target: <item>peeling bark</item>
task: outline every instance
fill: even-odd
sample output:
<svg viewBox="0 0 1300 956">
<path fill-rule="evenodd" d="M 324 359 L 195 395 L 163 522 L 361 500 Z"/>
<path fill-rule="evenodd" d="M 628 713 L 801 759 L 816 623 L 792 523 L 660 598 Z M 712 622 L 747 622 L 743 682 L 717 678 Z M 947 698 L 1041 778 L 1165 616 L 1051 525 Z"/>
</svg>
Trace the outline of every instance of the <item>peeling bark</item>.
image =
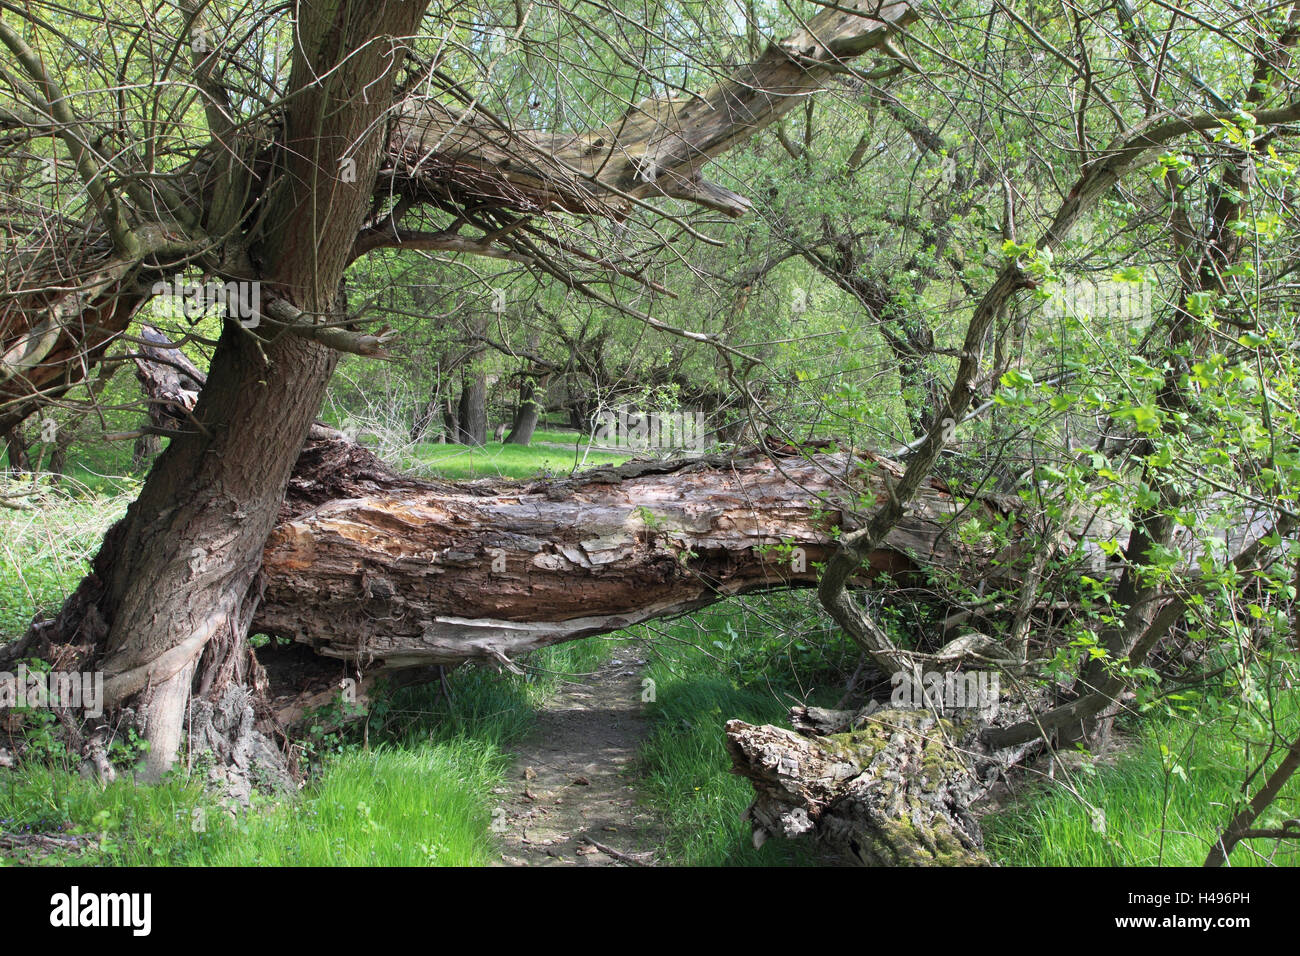
<svg viewBox="0 0 1300 956">
<path fill-rule="evenodd" d="M 395 476 L 357 447 L 337 442 L 309 445 L 291 481 L 281 522 L 269 538 L 263 561 L 264 590 L 254 629 L 308 644 L 322 655 L 360 662 L 365 668 L 457 663 L 475 657 L 503 659 L 556 642 L 617 630 L 648 619 L 678 615 L 736 594 L 779 587 L 813 587 L 835 532 L 853 527 L 841 500 L 851 491 L 884 497 L 884 473 L 897 477 L 897 464 L 833 451 L 775 462 L 760 453 L 736 459 L 708 458 L 667 463 L 635 462 L 558 481 L 437 483 Z M 938 481 L 923 488 L 911 513 L 871 556 L 860 578 L 865 581 L 885 574 L 905 583 L 937 565 L 973 579 L 1012 572 L 1018 552 L 966 544 L 947 532 L 961 505 Z M 1004 513 L 990 498 L 974 504 L 976 511 Z"/>
</svg>

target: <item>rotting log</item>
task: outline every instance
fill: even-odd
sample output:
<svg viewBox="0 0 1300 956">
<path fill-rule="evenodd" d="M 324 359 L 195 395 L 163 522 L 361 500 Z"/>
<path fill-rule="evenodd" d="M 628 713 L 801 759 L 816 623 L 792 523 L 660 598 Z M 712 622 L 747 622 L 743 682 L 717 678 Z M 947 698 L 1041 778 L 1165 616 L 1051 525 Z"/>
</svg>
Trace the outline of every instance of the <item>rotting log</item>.
<svg viewBox="0 0 1300 956">
<path fill-rule="evenodd" d="M 786 458 L 756 450 L 746 455 L 667 462 L 636 461 L 567 478 L 514 482 L 488 479 L 465 483 L 430 482 L 393 474 L 361 448 L 337 440 L 309 444 L 294 474 L 281 518 L 263 553 L 263 595 L 253 625 L 256 631 L 310 645 L 320 655 L 356 662 L 367 670 L 462 662 L 474 658 L 508 659 L 548 644 L 617 630 L 642 621 L 677 615 L 731 596 L 771 588 L 812 586 L 836 532 L 854 527 L 847 500 L 864 509 L 887 494 L 884 477 L 896 478 L 900 468 L 887 460 L 830 450 Z M 886 574 L 903 583 L 939 567 L 972 583 L 984 576 L 1012 573 L 1023 542 L 999 550 L 949 534 L 956 516 L 1002 520 L 1006 513 L 992 496 L 969 506 L 936 481 L 927 484 L 909 514 L 863 567 L 863 580 Z"/>
<path fill-rule="evenodd" d="M 756 726 L 734 719 L 725 724 L 726 744 L 735 771 L 752 781 L 756 797 L 744 816 L 752 823 L 756 847 L 773 834 L 789 838 L 813 835 L 857 864 L 872 866 L 956 866 L 987 865 L 980 828 L 968 807 L 987 787 L 967 753 L 969 728 L 963 723 L 934 715 L 928 710 L 889 709 L 877 711 L 856 724 L 855 729 L 825 736 L 804 735 L 770 725 Z"/>
<path fill-rule="evenodd" d="M 929 694 L 926 707 L 906 706 L 906 695 L 885 705 L 873 700 L 854 712 L 799 706 L 790 709 L 791 729 L 732 720 L 725 725 L 725 741 L 734 772 L 750 780 L 756 794 L 744 817 L 751 825 L 755 847 L 773 836 L 819 840 L 854 864 L 870 866 L 989 866 L 975 807 L 1007 770 L 1041 748 L 1039 739 L 1004 747 L 986 746 L 983 733 L 990 727 L 1018 725 L 1043 703 L 1043 691 L 1021 686 L 1022 698 L 1012 701 L 985 686 L 986 699 L 960 701 Z M 993 641 L 952 641 L 938 656 L 954 667 L 968 657 L 980 667 L 1009 668 L 1013 673 L 1024 668 L 999 653 Z"/>
<path fill-rule="evenodd" d="M 976 807 L 1008 769 L 1043 749 L 1041 737 L 1004 745 L 989 743 L 989 730 L 1030 724 L 1052 696 L 1052 689 L 1021 679 L 1032 667 L 988 635 L 972 634 L 951 641 L 925 659 L 932 671 L 920 672 L 896 674 L 889 700 L 871 699 L 853 711 L 798 705 L 789 710 L 790 729 L 731 720 L 725 725 L 725 741 L 734 773 L 749 779 L 756 795 L 743 816 L 751 825 L 756 848 L 772 836 L 818 840 L 855 864 L 870 866 L 989 866 Z M 1016 694 L 1004 695 L 998 673 L 1010 677 Z"/>
</svg>

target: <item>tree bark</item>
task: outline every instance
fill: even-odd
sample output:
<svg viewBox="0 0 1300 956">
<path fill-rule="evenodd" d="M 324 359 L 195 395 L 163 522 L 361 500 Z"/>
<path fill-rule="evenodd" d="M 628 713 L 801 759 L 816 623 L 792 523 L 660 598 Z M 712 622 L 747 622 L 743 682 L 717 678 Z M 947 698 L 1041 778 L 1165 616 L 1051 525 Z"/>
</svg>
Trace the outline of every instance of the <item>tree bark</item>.
<svg viewBox="0 0 1300 956">
<path fill-rule="evenodd" d="M 146 473 L 153 462 L 162 451 L 162 439 L 157 434 L 143 434 L 136 438 L 133 446 L 131 468 L 132 473 L 137 474 Z"/>
<path fill-rule="evenodd" d="M 926 710 L 878 710 L 850 731 L 827 736 L 803 735 L 771 726 L 754 726 L 735 719 L 726 723 L 726 744 L 735 772 L 751 780 L 757 796 L 744 815 L 752 823 L 757 847 L 771 834 L 792 838 L 812 834 L 853 862 L 868 866 L 955 866 L 988 865 L 980 827 L 968 807 L 985 789 L 959 743 L 965 729 Z"/>
<path fill-rule="evenodd" d="M 542 406 L 537 397 L 539 392 L 544 396 L 548 378 L 544 374 L 537 378 L 526 371 L 520 385 L 520 402 L 509 431 L 505 438 L 505 443 L 529 446 L 538 423 Z"/>
<path fill-rule="evenodd" d="M 25 473 L 33 470 L 25 439 L 20 426 L 16 425 L 0 436 L 0 441 L 4 444 L 8 467 L 8 470 L 14 473 Z"/>
<path fill-rule="evenodd" d="M 487 443 L 487 377 L 486 372 L 471 365 L 464 369 L 462 389 L 458 406 L 457 421 L 457 443 L 473 447 L 480 447 Z"/>
<path fill-rule="evenodd" d="M 454 437 L 456 443 L 472 447 L 481 447 L 487 443 L 487 415 L 488 373 L 480 359 L 487 348 L 480 342 L 488 326 L 488 314 L 477 314 L 468 319 L 466 328 L 472 344 L 462 360 L 461 371 L 462 386 L 457 407 Z"/>
</svg>

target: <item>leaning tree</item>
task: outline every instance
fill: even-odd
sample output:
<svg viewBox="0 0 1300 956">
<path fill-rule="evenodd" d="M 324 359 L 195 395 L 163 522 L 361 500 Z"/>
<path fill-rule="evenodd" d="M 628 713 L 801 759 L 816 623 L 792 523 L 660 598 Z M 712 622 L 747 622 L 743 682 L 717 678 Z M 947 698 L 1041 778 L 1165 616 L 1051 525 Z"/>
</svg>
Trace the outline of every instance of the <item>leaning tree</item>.
<svg viewBox="0 0 1300 956">
<path fill-rule="evenodd" d="M 689 224 L 659 207 L 668 197 L 738 216 L 749 202 L 703 176 L 707 161 L 756 132 L 814 92 L 829 73 L 880 44 L 918 14 L 908 3 L 834 5 L 701 91 L 682 98 L 646 87 L 637 71 L 607 102 L 627 101 L 620 114 L 590 128 L 534 132 L 491 109 L 459 77 L 465 59 L 479 57 L 455 11 L 419 2 L 340 0 L 296 5 L 181 3 L 177 9 L 115 7 L 84 14 L 58 5 L 3 8 L 0 116 L 7 174 L 5 287 L 0 305 L 0 434 L 79 382 L 125 330 L 158 281 L 193 272 L 257 292 L 257 314 L 224 321 L 204 387 L 185 428 L 174 433 L 124 518 L 107 535 L 94 568 L 41 639 L 79 648 L 104 671 L 109 705 L 131 704 L 151 745 L 144 776 L 155 779 L 171 766 L 180 743 L 190 689 L 209 701 L 251 681 L 247 632 L 259 606 L 258 569 L 296 459 L 318 410 L 339 351 L 380 354 L 385 338 L 364 329 L 364 307 L 348 301 L 343 280 L 349 262 L 380 248 L 516 257 L 599 297 L 595 282 L 564 265 L 575 220 L 664 216 L 691 233 Z M 610 22 L 590 24 L 590 41 L 619 56 L 629 17 L 611 9 Z M 524 4 L 496 35 L 507 41 L 526 36 L 535 8 Z M 596 278 L 617 266 L 595 260 Z"/>
</svg>

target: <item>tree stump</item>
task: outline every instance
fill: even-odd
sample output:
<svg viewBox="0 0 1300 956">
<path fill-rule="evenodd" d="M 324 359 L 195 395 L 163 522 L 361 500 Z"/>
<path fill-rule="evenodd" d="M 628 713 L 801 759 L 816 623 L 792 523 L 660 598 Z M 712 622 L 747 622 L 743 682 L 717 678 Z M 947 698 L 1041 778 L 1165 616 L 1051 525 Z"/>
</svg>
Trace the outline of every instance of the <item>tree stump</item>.
<svg viewBox="0 0 1300 956">
<path fill-rule="evenodd" d="M 989 865 L 978 823 L 968 808 L 987 788 L 964 753 L 971 727 L 923 710 L 885 709 L 866 717 L 857 729 L 828 736 L 804 735 L 772 726 L 755 726 L 735 719 L 726 723 L 726 744 L 736 772 L 752 781 L 757 796 L 745 814 L 754 827 L 755 846 L 774 834 L 789 838 L 812 834 L 857 864 L 872 866 L 958 866 Z"/>
</svg>

